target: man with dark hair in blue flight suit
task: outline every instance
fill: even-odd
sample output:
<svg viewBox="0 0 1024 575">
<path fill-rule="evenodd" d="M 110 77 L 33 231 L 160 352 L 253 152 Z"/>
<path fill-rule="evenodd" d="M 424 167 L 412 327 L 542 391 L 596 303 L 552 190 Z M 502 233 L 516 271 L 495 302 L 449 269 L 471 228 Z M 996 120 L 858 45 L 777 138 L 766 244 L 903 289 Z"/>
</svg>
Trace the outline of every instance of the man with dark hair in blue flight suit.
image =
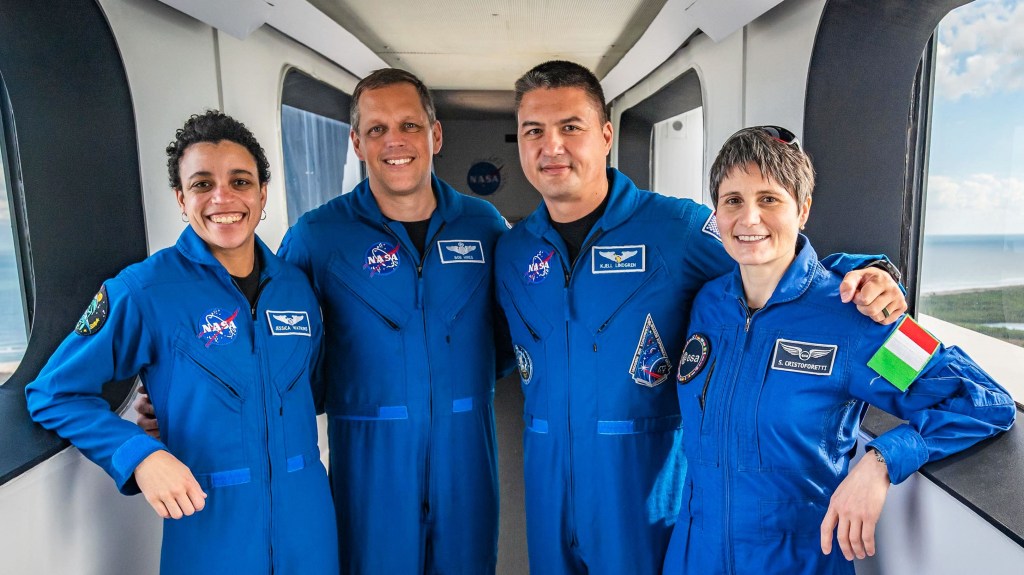
<svg viewBox="0 0 1024 575">
<path fill-rule="evenodd" d="M 508 227 L 491 203 L 461 195 L 431 173 L 433 155 L 441 149 L 442 135 L 429 92 L 419 79 L 403 70 L 383 69 L 364 78 L 353 92 L 351 118 L 353 148 L 367 167 L 368 177 L 353 190 L 304 215 L 285 236 L 279 254 L 308 273 L 324 313 L 325 339 L 322 372 L 329 423 L 331 478 L 339 530 L 341 572 L 347 574 L 493 574 L 496 566 L 498 497 L 493 397 L 496 372 L 492 256 L 497 239 Z"/>
<path fill-rule="evenodd" d="M 712 211 L 705 206 L 640 190 L 622 173 L 605 167 L 613 136 L 600 84 L 590 71 L 575 63 L 556 61 L 537 65 L 516 83 L 519 152 L 524 173 L 545 199 L 537 210 L 502 238 L 495 253 L 495 281 L 498 298 L 510 325 L 524 393 L 527 530 L 531 572 L 546 574 L 659 574 L 672 525 L 678 513 L 685 462 L 672 362 L 681 350 L 692 298 L 704 283 L 733 269 L 733 263 L 724 251 Z M 895 319 L 906 307 L 897 285 L 880 269 L 854 271 L 843 281 L 843 300 L 855 300 L 864 314 L 885 322 L 884 309 Z M 846 268 L 875 258 L 839 258 L 835 266 Z"/>
</svg>

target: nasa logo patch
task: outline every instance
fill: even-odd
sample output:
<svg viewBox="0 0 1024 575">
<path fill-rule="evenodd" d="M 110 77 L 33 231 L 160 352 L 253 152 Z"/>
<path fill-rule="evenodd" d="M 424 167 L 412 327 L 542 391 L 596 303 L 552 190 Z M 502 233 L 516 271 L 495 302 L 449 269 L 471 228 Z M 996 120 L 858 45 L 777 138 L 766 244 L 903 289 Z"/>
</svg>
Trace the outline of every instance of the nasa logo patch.
<svg viewBox="0 0 1024 575">
<path fill-rule="evenodd" d="M 202 340 L 207 348 L 213 345 L 223 346 L 234 342 L 237 336 L 238 329 L 235 320 L 239 312 L 239 308 L 228 314 L 221 308 L 213 308 L 204 314 L 199 321 L 197 337 Z"/>
<path fill-rule="evenodd" d="M 311 337 L 310 326 L 308 313 L 304 311 L 277 311 L 267 310 L 266 312 L 269 328 L 273 336 L 284 336 L 293 335 Z"/>
<path fill-rule="evenodd" d="M 646 318 L 644 327 L 629 371 L 635 383 L 648 387 L 655 387 L 667 379 L 672 367 L 662 341 L 650 314 Z"/>
<path fill-rule="evenodd" d="M 712 236 L 721 242 L 721 237 L 715 213 L 712 213 L 702 227 L 702 232 Z"/>
<path fill-rule="evenodd" d="M 831 374 L 838 346 L 830 344 L 821 344 L 782 339 L 777 339 L 771 363 L 771 369 L 816 375 L 827 376 Z"/>
<path fill-rule="evenodd" d="M 77 323 L 74 330 L 78 335 L 87 336 L 97 333 L 105 323 L 109 312 L 109 304 L 107 290 L 104 284 L 93 298 L 85 311 Z"/>
<path fill-rule="evenodd" d="M 528 352 L 521 346 L 517 344 L 514 347 L 516 358 L 518 371 L 524 385 L 528 385 L 531 382 L 533 370 L 532 360 Z"/>
<path fill-rule="evenodd" d="M 392 245 L 391 243 L 382 241 L 372 245 L 367 249 L 363 269 L 369 270 L 369 277 L 384 276 L 389 275 L 398 269 L 400 264 L 399 245 Z"/>
<path fill-rule="evenodd" d="M 547 277 L 550 271 L 550 261 L 555 253 L 554 250 L 547 252 L 540 250 L 532 258 L 527 267 L 527 271 L 524 275 L 528 284 L 539 284 Z"/>
<path fill-rule="evenodd" d="M 705 335 L 698 333 L 694 333 L 687 341 L 681 356 L 679 368 L 677 375 L 677 380 L 680 385 L 690 382 L 694 377 L 700 373 L 704 366 L 710 353 L 710 344 L 708 339 Z"/>
<path fill-rule="evenodd" d="M 465 263 L 475 263 L 482 264 L 486 263 L 481 240 L 441 240 L 437 242 L 438 246 L 438 253 L 442 264 Z"/>
</svg>

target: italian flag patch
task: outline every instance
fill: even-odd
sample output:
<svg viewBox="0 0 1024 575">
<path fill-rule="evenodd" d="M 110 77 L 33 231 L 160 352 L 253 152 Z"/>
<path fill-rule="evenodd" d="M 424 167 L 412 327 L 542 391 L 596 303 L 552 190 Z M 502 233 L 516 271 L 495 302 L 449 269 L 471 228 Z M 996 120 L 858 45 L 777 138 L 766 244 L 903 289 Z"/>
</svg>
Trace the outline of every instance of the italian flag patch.
<svg viewBox="0 0 1024 575">
<path fill-rule="evenodd" d="M 905 316 L 896 329 L 868 362 L 868 366 L 902 391 L 906 391 L 921 372 L 939 346 L 939 341 L 926 331 L 909 316 Z"/>
</svg>

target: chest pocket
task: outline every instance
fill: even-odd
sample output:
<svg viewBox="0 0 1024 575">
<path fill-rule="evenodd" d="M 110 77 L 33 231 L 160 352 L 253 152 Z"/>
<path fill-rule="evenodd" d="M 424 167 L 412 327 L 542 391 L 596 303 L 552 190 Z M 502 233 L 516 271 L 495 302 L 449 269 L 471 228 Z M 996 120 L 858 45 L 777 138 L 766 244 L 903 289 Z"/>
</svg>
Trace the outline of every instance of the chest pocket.
<svg viewBox="0 0 1024 575">
<path fill-rule="evenodd" d="M 407 405 L 407 378 L 404 365 L 416 359 L 407 357 L 404 333 L 410 314 L 363 274 L 363 270 L 354 269 L 335 254 L 328 264 L 328 276 L 321 302 L 325 315 L 324 369 L 327 376 L 327 409 L 333 415 L 376 417 L 381 407 Z M 387 280 L 402 280 L 396 277 Z"/>
<path fill-rule="evenodd" d="M 574 278 L 576 291 L 574 305 L 579 308 L 578 315 L 593 338 L 593 349 L 598 352 L 592 367 L 594 382 L 598 387 L 598 433 L 612 432 L 621 429 L 629 433 L 653 432 L 677 429 L 680 425 L 674 376 L 688 317 L 678 309 L 678 301 L 682 299 L 675 290 L 657 246 L 649 245 L 646 249 L 645 272 L 592 273 L 593 261 L 582 262 L 575 273 L 586 276 Z"/>
<path fill-rule="evenodd" d="M 802 472 L 820 467 L 833 457 L 840 430 L 835 422 L 842 420 L 841 413 L 850 407 L 849 396 L 844 392 L 843 381 L 849 341 L 845 338 L 811 333 L 785 333 L 775 331 L 758 337 L 761 351 L 760 370 L 738 384 L 746 390 L 737 406 L 741 410 L 733 420 L 737 422 L 752 421 L 754 429 L 741 433 L 741 468 L 769 471 Z"/>
<path fill-rule="evenodd" d="M 548 426 L 549 401 L 548 397 L 550 384 L 547 367 L 547 345 L 559 345 L 553 341 L 553 326 L 546 318 L 518 277 L 519 271 L 513 266 L 509 266 L 513 275 L 500 280 L 499 297 L 508 322 L 513 344 L 516 348 L 517 368 L 525 398 L 524 415 L 527 432 L 546 433 Z"/>
<path fill-rule="evenodd" d="M 252 397 L 253 378 L 258 369 L 256 356 L 248 352 L 249 341 L 239 335 L 239 340 L 225 346 L 206 346 L 190 330 L 182 328 L 173 340 L 175 365 L 172 380 L 160 398 L 154 396 L 153 401 L 160 424 L 162 437 L 172 452 L 196 473 L 207 473 L 228 469 L 247 467 L 244 443 L 245 427 L 244 406 Z"/>
</svg>

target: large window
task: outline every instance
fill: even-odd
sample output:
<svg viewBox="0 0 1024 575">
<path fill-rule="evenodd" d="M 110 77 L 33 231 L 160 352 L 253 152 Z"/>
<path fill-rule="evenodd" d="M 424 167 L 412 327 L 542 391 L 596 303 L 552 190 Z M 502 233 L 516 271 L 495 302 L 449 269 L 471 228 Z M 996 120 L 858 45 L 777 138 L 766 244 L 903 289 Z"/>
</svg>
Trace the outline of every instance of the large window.
<svg viewBox="0 0 1024 575">
<path fill-rule="evenodd" d="M 938 26 L 929 150 L 919 309 L 928 328 L 957 342 L 979 359 L 1001 381 L 1024 377 L 1024 54 L 1020 38 L 1024 38 L 1024 0 L 979 0 L 950 12 Z"/>
<path fill-rule="evenodd" d="M 286 74 L 282 96 L 281 124 L 285 165 L 286 194 L 289 226 L 295 223 L 301 215 L 335 197 L 351 190 L 361 179 L 360 163 L 350 144 L 349 106 L 350 97 L 334 87 L 293 69 Z"/>
<path fill-rule="evenodd" d="M 0 148 L 0 386 L 4 383 L 17 368 L 25 352 L 27 340 L 27 328 L 25 303 L 23 285 L 19 272 L 12 213 L 12 195 L 7 180 L 6 157 Z"/>
</svg>

